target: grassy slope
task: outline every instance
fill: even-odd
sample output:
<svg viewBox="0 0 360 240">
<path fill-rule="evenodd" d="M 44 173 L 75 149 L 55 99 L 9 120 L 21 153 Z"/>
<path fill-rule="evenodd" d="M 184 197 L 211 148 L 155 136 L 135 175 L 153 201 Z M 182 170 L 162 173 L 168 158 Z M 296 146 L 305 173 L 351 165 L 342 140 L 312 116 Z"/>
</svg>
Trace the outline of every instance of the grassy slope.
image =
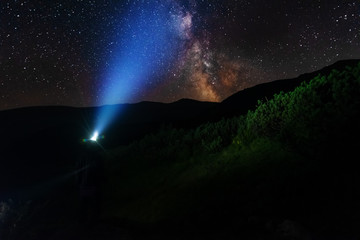
<svg viewBox="0 0 360 240">
<path fill-rule="evenodd" d="M 287 219 L 297 222 L 318 234 L 349 233 L 356 229 L 357 217 L 360 213 L 360 209 L 357 203 L 360 199 L 356 183 L 359 179 L 356 169 L 358 165 L 356 160 L 353 156 L 360 144 L 356 137 L 359 133 L 360 85 L 360 62 L 357 67 L 349 68 L 341 72 L 335 70 L 327 76 L 320 76 L 288 93 L 280 93 L 267 102 L 259 102 L 257 109 L 243 116 L 203 125 L 194 130 L 181 130 L 168 127 L 154 135 L 150 135 L 130 145 L 110 151 L 107 157 L 108 182 L 104 218 L 115 217 L 151 226 L 168 226 L 169 231 L 176 229 L 211 229 L 216 232 L 226 229 L 233 232 L 240 231 L 253 231 L 266 233 L 275 232 L 281 222 Z"/>
</svg>

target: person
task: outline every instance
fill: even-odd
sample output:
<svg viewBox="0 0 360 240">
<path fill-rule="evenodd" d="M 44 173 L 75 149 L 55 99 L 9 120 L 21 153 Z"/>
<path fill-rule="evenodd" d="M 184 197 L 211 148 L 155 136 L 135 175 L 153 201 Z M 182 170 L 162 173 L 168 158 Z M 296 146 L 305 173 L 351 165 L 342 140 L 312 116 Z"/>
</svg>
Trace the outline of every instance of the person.
<svg viewBox="0 0 360 240">
<path fill-rule="evenodd" d="M 76 178 L 76 183 L 78 188 L 79 202 L 79 214 L 80 222 L 85 223 L 94 223 L 99 219 L 101 211 L 102 197 L 102 187 L 103 183 L 104 175 L 103 176 L 104 168 L 102 158 L 99 145 L 95 142 L 86 142 L 82 152 L 76 166 L 77 171 Z"/>
</svg>

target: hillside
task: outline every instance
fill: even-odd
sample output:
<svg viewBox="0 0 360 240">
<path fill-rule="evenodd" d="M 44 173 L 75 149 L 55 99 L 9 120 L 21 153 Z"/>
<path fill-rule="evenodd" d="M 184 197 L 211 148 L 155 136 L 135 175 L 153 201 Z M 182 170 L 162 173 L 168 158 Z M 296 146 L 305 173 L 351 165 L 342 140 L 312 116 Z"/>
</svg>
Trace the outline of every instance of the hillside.
<svg viewBox="0 0 360 240">
<path fill-rule="evenodd" d="M 329 66 L 323 68 L 317 71 L 310 73 L 303 74 L 296 78 L 290 79 L 286 79 L 278 80 L 263 84 L 261 84 L 234 94 L 226 99 L 221 103 L 221 106 L 223 113 L 228 113 L 228 115 L 234 116 L 234 113 L 240 112 L 241 114 L 245 113 L 250 109 L 254 109 L 256 105 L 258 100 L 264 100 L 272 98 L 274 94 L 276 94 L 282 91 L 287 92 L 292 91 L 303 82 L 307 82 L 320 74 L 324 76 L 329 75 L 333 69 L 342 70 L 347 66 L 356 66 L 359 61 L 360 60 L 355 59 L 351 60 L 345 60 L 339 61 Z"/>
<path fill-rule="evenodd" d="M 176 102 L 168 104 L 151 102 L 143 102 L 135 104 L 126 104 L 110 106 L 104 106 L 119 109 L 115 123 L 109 127 L 109 132 L 105 134 L 110 140 L 106 143 L 115 146 L 119 144 L 128 144 L 133 140 L 139 138 L 163 125 L 170 124 L 180 127 L 195 127 L 202 123 L 213 121 L 217 121 L 224 117 L 231 117 L 246 113 L 247 111 L 256 107 L 258 100 L 270 99 L 275 94 L 281 91 L 286 92 L 291 91 L 305 81 L 309 81 L 319 74 L 324 75 L 328 75 L 332 69 L 342 70 L 347 66 L 355 66 L 359 60 L 344 60 L 315 72 L 302 75 L 294 79 L 279 80 L 259 85 L 239 92 L 231 96 L 220 103 L 200 102 L 188 99 L 182 99 Z M 49 132 L 53 140 L 61 139 L 61 142 L 70 141 L 77 141 L 82 138 L 88 136 L 93 130 L 94 120 L 96 115 L 99 111 L 99 107 L 88 108 L 54 107 L 49 106 L 47 107 L 32 107 L 0 111 L 0 122 L 1 126 L 0 133 L 2 137 L 0 141 L 2 147 L 0 150 L 4 151 L 8 148 L 14 145 L 18 146 L 26 143 L 41 141 L 45 138 L 45 132 Z M 144 125 L 149 125 L 140 130 Z"/>
<path fill-rule="evenodd" d="M 357 184 L 360 180 L 357 171 L 359 164 L 355 157 L 360 144 L 358 137 L 360 133 L 360 61 L 356 67 L 347 66 L 341 71 L 333 69 L 326 75 L 318 75 L 288 93 L 280 92 L 267 101 L 259 102 L 255 109 L 241 116 L 202 125 L 192 130 L 166 128 L 156 134 L 150 135 L 128 146 L 114 150 L 107 160 L 109 181 L 115 184 L 108 191 L 105 216 L 123 218 L 140 223 L 157 226 L 162 233 L 164 224 L 170 235 L 173 231 L 185 234 L 196 232 L 203 236 L 227 233 L 251 239 L 319 239 L 350 239 L 360 235 L 357 217 L 360 212 L 358 204 L 360 197 L 357 190 Z"/>
<path fill-rule="evenodd" d="M 10 181 L 16 186 L 25 187 L 27 183 L 32 184 L 33 181 L 44 181 L 54 175 L 58 175 L 66 165 L 76 161 L 81 153 L 81 139 L 91 135 L 95 117 L 100 110 L 99 108 L 50 107 L 33 107 L 9 110 L 0 112 L 0 132 L 1 136 L 0 141 L 1 162 L 4 166 L 0 170 L 0 185 L 4 189 L 12 187 L 5 182 Z M 128 104 L 109 106 L 104 106 L 118 109 L 116 120 L 104 133 L 106 137 L 101 144 L 106 148 L 111 148 L 121 145 L 125 145 L 146 135 L 154 132 L 162 126 L 171 125 L 177 128 L 192 129 L 203 123 L 220 121 L 223 117 L 227 118 L 246 113 L 249 109 L 254 109 L 259 99 L 271 98 L 275 93 L 291 91 L 302 82 L 307 81 L 319 74 L 326 75 L 333 69 L 344 69 L 346 65 L 351 66 L 356 65 L 357 60 L 347 60 L 338 62 L 333 65 L 313 73 L 305 74 L 296 79 L 280 80 L 256 86 L 237 93 L 220 103 L 201 102 L 185 99 L 169 104 L 149 102 L 143 102 L 136 104 Z M 29 168 L 38 173 L 34 175 L 29 172 Z M 8 172 L 14 173 L 9 176 Z"/>
<path fill-rule="evenodd" d="M 170 104 L 144 103 L 129 106 L 109 138 L 122 142 L 116 136 L 123 128 L 134 124 L 134 129 L 146 123 L 155 124 L 145 128 L 131 143 L 105 145 L 105 149 L 96 150 L 103 162 L 101 185 L 101 205 L 91 205 L 101 212 L 99 219 L 90 228 L 77 221 L 78 209 L 81 204 L 74 186 L 75 163 L 87 150 L 78 143 L 79 135 L 86 133 L 82 120 L 83 116 L 93 116 L 93 109 L 52 108 L 24 109 L 1 113 L 7 128 L 1 131 L 12 140 L 5 150 L 9 157 L 1 171 L 2 209 L 8 209 L 8 215 L 0 215 L 0 231 L 5 239 L 112 239 L 116 237 L 125 239 L 166 239 L 172 237 L 178 239 L 312 239 L 355 239 L 360 236 L 358 217 L 360 213 L 358 188 L 359 176 L 357 172 L 359 165 L 355 157 L 360 144 L 358 137 L 360 133 L 360 61 L 341 62 L 312 74 L 302 76 L 297 80 L 280 81 L 259 86 L 240 92 L 219 104 L 194 102 L 189 99 Z M 11 138 L 11 121 L 18 124 L 17 134 Z M 65 114 L 72 120 L 56 122 Z M 35 128 L 24 127 L 29 120 Z M 32 115 L 36 110 L 42 113 Z M 11 202 L 6 196 L 14 198 Z M 5 226 L 16 226 L 10 229 Z"/>
</svg>

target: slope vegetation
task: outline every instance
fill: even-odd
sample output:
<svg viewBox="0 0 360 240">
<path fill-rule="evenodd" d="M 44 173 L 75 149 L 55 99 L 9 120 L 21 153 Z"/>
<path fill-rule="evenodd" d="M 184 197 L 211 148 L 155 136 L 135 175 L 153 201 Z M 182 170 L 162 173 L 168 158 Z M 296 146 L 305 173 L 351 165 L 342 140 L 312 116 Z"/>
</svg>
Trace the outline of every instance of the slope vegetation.
<svg viewBox="0 0 360 240">
<path fill-rule="evenodd" d="M 357 172 L 358 163 L 356 155 L 360 145 L 359 135 L 360 131 L 360 63 L 354 67 L 347 67 L 341 71 L 334 69 L 326 76 L 319 75 L 290 92 L 276 94 L 269 101 L 259 101 L 256 109 L 241 116 L 202 125 L 192 131 L 167 127 L 127 146 L 112 150 L 107 157 L 107 171 L 108 181 L 112 183 L 107 189 L 104 216 L 124 219 L 151 226 L 169 226 L 165 229 L 195 231 L 224 231 L 241 234 L 257 234 L 276 237 L 280 234 L 296 234 L 280 232 L 282 228 L 304 229 L 305 234 L 334 236 L 333 234 L 355 234 L 357 218 L 360 213 L 358 188 L 359 176 Z"/>
</svg>

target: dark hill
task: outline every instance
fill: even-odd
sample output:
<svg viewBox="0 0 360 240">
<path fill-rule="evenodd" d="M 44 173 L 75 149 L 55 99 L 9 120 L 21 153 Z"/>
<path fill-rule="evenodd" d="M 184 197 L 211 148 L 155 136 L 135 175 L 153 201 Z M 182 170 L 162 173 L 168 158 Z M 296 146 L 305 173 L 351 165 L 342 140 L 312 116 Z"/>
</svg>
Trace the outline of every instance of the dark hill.
<svg viewBox="0 0 360 240">
<path fill-rule="evenodd" d="M 143 102 L 135 104 L 126 104 L 111 106 L 105 106 L 111 108 L 119 108 L 118 115 L 114 124 L 110 128 L 109 133 L 106 133 L 108 140 L 108 144 L 113 141 L 114 145 L 121 144 L 125 144 L 161 126 L 170 124 L 177 127 L 194 127 L 204 122 L 213 121 L 226 117 L 242 114 L 255 107 L 258 100 L 262 100 L 270 98 L 276 93 L 282 91 L 286 92 L 291 91 L 303 81 L 308 81 L 319 74 L 326 75 L 330 73 L 332 69 L 342 70 L 347 66 L 353 66 L 360 60 L 344 60 L 315 72 L 301 75 L 297 78 L 291 79 L 279 80 L 255 86 L 239 92 L 231 96 L 220 103 L 203 102 L 187 99 L 182 99 L 173 103 L 168 104 L 152 102 Z M 1 126 L 0 133 L 2 137 L 0 141 L 1 145 L 0 150 L 4 151 L 13 144 L 17 144 L 27 142 L 43 142 L 46 135 L 51 141 L 60 142 L 77 141 L 82 138 L 90 135 L 94 124 L 93 120 L 99 111 L 99 107 L 87 108 L 57 107 L 30 107 L 26 108 L 8 110 L 0 112 L 0 122 Z"/>
<path fill-rule="evenodd" d="M 327 76 L 333 69 L 342 70 L 346 68 L 346 66 L 355 66 L 359 62 L 358 58 L 353 60 L 345 60 L 339 61 L 335 63 L 320 70 L 310 73 L 303 74 L 296 78 L 279 80 L 274 81 L 258 85 L 244 90 L 234 94 L 226 99 L 222 102 L 220 108 L 223 115 L 231 116 L 237 114 L 241 114 L 246 113 L 249 109 L 253 109 L 257 104 L 257 100 L 264 100 L 272 98 L 273 95 L 281 91 L 286 92 L 292 91 L 304 81 L 309 81 L 318 75 Z"/>
<path fill-rule="evenodd" d="M 143 239 L 150 233 L 157 239 L 157 235 L 165 232 L 171 236 L 179 232 L 197 238 L 192 232 L 224 239 L 223 234 L 228 232 L 251 237 L 242 239 L 358 239 L 359 220 L 358 163 L 354 157 L 360 143 L 357 138 L 359 134 L 359 68 L 359 61 L 341 61 L 317 72 L 303 75 L 296 79 L 282 80 L 256 86 L 238 93 L 221 103 L 210 103 L 184 99 L 169 104 L 148 102 L 103 107 L 117 110 L 116 120 L 105 133 L 106 137 L 102 142 L 104 149 L 99 149 L 97 145 L 82 144 L 81 137 L 90 137 L 99 108 L 41 107 L 18 109 L 0 112 L 0 239 L 110 239 L 109 229 L 119 236 L 118 230 L 124 228 L 136 235 L 143 230 L 138 239 Z M 88 205 L 78 179 L 88 167 L 89 178 L 101 190 L 84 192 L 95 200 Z M 98 222 L 95 229 L 82 218 L 95 212 L 102 213 L 102 222 Z M 289 230 L 307 229 L 305 236 L 286 235 Z M 355 237 L 349 238 L 310 238 L 306 236 L 335 236 L 333 233 Z M 241 116 L 228 118 L 245 113 L 256 106 L 259 99 L 270 99 L 257 106 L 255 110 Z M 4 234 L 17 234 L 23 238 L 3 238 Z M 292 93 L 272 96 L 280 91 Z M 319 73 L 327 76 L 323 78 L 316 77 Z M 295 88 L 304 81 L 308 83 Z M 170 239 L 165 235 L 162 239 Z"/>
<path fill-rule="evenodd" d="M 87 108 L 57 107 L 31 107 L 4 111 L 0 112 L 0 132 L 1 138 L 0 142 L 1 162 L 2 166 L 0 172 L 2 176 L 1 182 L 6 186 L 5 181 L 8 175 L 3 175 L 4 171 L 11 174 L 13 182 L 23 185 L 25 176 L 29 175 L 29 169 L 35 169 L 42 174 L 30 174 L 29 179 L 40 179 L 58 174 L 62 166 L 67 164 L 77 158 L 82 138 L 90 136 L 93 130 L 95 116 L 99 112 L 99 107 Z M 259 85 L 237 93 L 220 103 L 201 102 L 188 99 L 183 99 L 170 104 L 151 102 L 143 102 L 135 104 L 127 104 L 105 107 L 114 108 L 119 108 L 118 115 L 115 122 L 108 129 L 105 133 L 104 146 L 110 148 L 123 144 L 127 144 L 132 141 L 154 131 L 163 125 L 171 125 L 179 128 L 192 128 L 204 122 L 213 122 L 225 117 L 229 117 L 245 113 L 256 106 L 258 100 L 268 98 L 281 91 L 291 91 L 303 81 L 308 81 L 319 74 L 326 75 L 333 69 L 343 70 L 347 65 L 354 66 L 359 60 L 344 60 L 315 72 L 302 75 L 294 79 L 280 80 Z M 24 175 L 22 179 L 18 179 L 18 175 Z"/>
</svg>

